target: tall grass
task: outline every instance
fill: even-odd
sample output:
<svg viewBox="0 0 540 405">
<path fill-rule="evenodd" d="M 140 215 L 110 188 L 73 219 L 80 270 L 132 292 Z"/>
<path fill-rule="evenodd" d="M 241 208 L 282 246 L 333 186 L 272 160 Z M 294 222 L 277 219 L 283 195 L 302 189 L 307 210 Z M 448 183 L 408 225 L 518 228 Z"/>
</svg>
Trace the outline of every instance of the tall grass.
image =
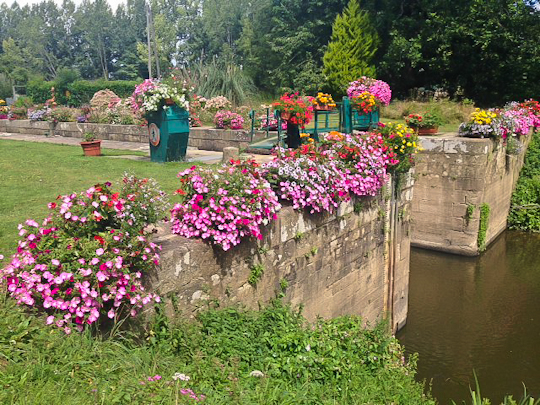
<svg viewBox="0 0 540 405">
<path fill-rule="evenodd" d="M 225 96 L 236 106 L 244 105 L 247 101 L 255 95 L 256 89 L 252 79 L 245 73 L 241 67 L 233 63 L 218 62 L 214 59 L 211 63 L 193 65 L 188 68 L 180 69 L 180 73 L 183 78 L 194 87 L 196 94 L 209 98 L 217 96 Z"/>
<path fill-rule="evenodd" d="M 182 393 L 182 389 L 191 389 L 197 394 L 205 394 L 207 404 L 429 404 L 434 405 L 434 401 L 422 393 L 422 385 L 414 381 L 414 365 L 401 365 L 399 344 L 380 328 L 370 331 L 363 331 L 361 320 L 347 317 L 308 325 L 300 315 L 277 301 L 261 311 L 246 311 L 232 308 L 216 310 L 208 309 L 199 315 L 197 321 L 173 324 L 159 317 L 145 335 L 116 336 L 106 340 L 87 333 L 66 336 L 60 331 L 43 325 L 43 319 L 26 314 L 0 292 L 0 404 L 9 404 L 184 404 L 196 402 Z M 186 374 L 191 380 L 174 380 L 175 373 Z"/>
</svg>

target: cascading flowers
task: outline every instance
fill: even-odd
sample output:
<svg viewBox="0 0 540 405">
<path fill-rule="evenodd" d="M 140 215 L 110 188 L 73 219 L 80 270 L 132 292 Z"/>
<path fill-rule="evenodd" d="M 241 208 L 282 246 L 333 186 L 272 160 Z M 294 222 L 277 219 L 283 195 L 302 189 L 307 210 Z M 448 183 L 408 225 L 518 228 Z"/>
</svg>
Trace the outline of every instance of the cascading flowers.
<svg viewBox="0 0 540 405">
<path fill-rule="evenodd" d="M 389 122 L 385 124 L 380 123 L 376 131 L 378 133 L 382 135 L 388 156 L 390 160 L 389 165 L 394 172 L 407 172 L 414 162 L 414 155 L 419 151 L 419 140 L 416 131 L 406 125 Z"/>
<path fill-rule="evenodd" d="M 252 161 L 245 162 L 235 161 L 229 166 L 216 170 L 201 168 L 194 166 L 178 174 L 180 181 L 180 187 L 176 193 L 182 197 L 182 202 L 176 204 L 171 211 L 172 232 L 188 238 L 199 237 L 221 247 L 225 251 L 239 244 L 243 237 L 254 237 L 262 240 L 261 226 L 269 223 L 270 219 L 277 219 L 276 213 L 280 210 L 281 206 L 276 195 L 268 182 L 257 169 L 258 165 Z"/>
<path fill-rule="evenodd" d="M 499 115 L 495 111 L 487 110 L 483 110 L 476 108 L 474 112 L 471 113 L 470 120 L 466 123 L 460 124 L 458 131 L 460 136 L 484 138 L 485 137 L 501 138 L 507 136 L 503 126 L 503 121 Z"/>
<path fill-rule="evenodd" d="M 272 105 L 275 110 L 280 112 L 283 119 L 293 124 L 298 125 L 303 127 L 309 123 L 313 117 L 313 107 L 312 103 L 313 97 L 304 97 L 299 95 L 299 93 L 286 93 L 280 97 L 279 101 L 274 102 Z"/>
</svg>

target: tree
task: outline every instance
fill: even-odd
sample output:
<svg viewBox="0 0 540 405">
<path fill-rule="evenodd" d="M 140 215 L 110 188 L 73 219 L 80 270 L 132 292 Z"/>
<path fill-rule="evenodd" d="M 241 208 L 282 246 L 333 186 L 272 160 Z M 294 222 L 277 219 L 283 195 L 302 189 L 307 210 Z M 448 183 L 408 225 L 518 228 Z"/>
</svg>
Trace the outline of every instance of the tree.
<svg viewBox="0 0 540 405">
<path fill-rule="evenodd" d="M 326 52 L 323 58 L 324 68 L 323 72 L 326 76 L 329 87 L 334 93 L 343 94 L 348 83 L 364 76 L 375 77 L 375 68 L 371 63 L 376 52 L 379 40 L 377 32 L 371 23 L 369 14 L 361 9 L 357 0 L 351 0 L 342 14 L 337 16 L 332 27 L 332 35 Z"/>
</svg>

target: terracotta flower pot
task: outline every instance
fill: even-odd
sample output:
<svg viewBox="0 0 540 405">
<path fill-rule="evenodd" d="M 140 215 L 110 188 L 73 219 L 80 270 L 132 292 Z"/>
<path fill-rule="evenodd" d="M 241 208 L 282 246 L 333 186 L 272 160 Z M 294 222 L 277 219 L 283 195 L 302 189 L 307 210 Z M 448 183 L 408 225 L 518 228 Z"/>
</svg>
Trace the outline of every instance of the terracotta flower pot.
<svg viewBox="0 0 540 405">
<path fill-rule="evenodd" d="M 438 127 L 426 127 L 422 128 L 418 128 L 418 135 L 433 135 L 438 133 Z"/>
<path fill-rule="evenodd" d="M 329 111 L 334 110 L 332 109 L 334 108 L 327 105 L 320 106 L 316 105 L 314 106 L 314 110 L 319 111 Z"/>
<path fill-rule="evenodd" d="M 80 143 L 83 149 L 84 155 L 87 156 L 101 156 L 101 140 L 97 140 L 93 141 L 83 142 Z"/>
</svg>

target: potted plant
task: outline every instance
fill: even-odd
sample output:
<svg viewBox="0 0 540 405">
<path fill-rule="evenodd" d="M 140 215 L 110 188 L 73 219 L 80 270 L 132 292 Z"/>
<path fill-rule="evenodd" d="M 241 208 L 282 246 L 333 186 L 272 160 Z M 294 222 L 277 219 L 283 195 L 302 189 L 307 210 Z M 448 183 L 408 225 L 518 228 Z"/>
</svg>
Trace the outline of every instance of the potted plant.
<svg viewBox="0 0 540 405">
<path fill-rule="evenodd" d="M 347 90 L 347 95 L 354 110 L 353 119 L 356 123 L 358 129 L 366 130 L 376 125 L 379 121 L 380 116 L 379 111 L 381 106 L 385 106 L 389 105 L 391 98 L 391 91 L 390 87 L 386 82 L 363 76 L 358 80 L 349 83 Z"/>
<path fill-rule="evenodd" d="M 503 137 L 504 133 L 503 123 L 499 115 L 495 111 L 487 110 L 482 110 L 476 107 L 476 110 L 472 113 L 468 122 L 460 124 L 458 131 L 459 136 L 478 138 L 486 138 L 490 137 L 495 138 L 499 138 Z"/>
<path fill-rule="evenodd" d="M 274 102 L 273 106 L 275 110 L 280 112 L 281 118 L 291 123 L 291 124 L 303 126 L 309 123 L 313 117 L 312 97 L 299 96 L 299 93 L 286 93 L 280 97 L 279 101 Z"/>
<path fill-rule="evenodd" d="M 79 144 L 81 144 L 85 156 L 101 156 L 101 140 L 97 139 L 94 133 L 90 132 L 86 132 L 83 136 L 83 141 Z"/>
<path fill-rule="evenodd" d="M 316 97 L 312 99 L 313 106 L 315 110 L 324 111 L 328 111 L 333 110 L 336 106 L 336 104 L 331 95 L 327 93 L 318 92 L 317 96 Z"/>
<path fill-rule="evenodd" d="M 136 87 L 131 98 L 133 110 L 144 116 L 148 123 L 148 130 L 151 161 L 158 162 L 181 161 L 185 159 L 189 137 L 189 90 L 185 82 L 181 82 L 171 75 L 171 78 L 160 81 L 148 79 Z"/>
<path fill-rule="evenodd" d="M 301 145 L 301 141 L 299 127 L 304 128 L 311 120 L 313 116 L 313 107 L 312 103 L 313 97 L 308 97 L 300 96 L 299 93 L 286 93 L 280 97 L 280 99 L 272 104 L 275 110 L 279 112 L 282 120 L 287 121 L 287 132 L 286 143 L 289 148 L 297 148 Z"/>
<path fill-rule="evenodd" d="M 430 113 L 426 113 L 422 114 L 411 114 L 406 117 L 406 122 L 408 126 L 416 130 L 418 135 L 432 135 L 438 133 L 438 127 L 442 124 L 442 120 L 438 115 Z"/>
</svg>

